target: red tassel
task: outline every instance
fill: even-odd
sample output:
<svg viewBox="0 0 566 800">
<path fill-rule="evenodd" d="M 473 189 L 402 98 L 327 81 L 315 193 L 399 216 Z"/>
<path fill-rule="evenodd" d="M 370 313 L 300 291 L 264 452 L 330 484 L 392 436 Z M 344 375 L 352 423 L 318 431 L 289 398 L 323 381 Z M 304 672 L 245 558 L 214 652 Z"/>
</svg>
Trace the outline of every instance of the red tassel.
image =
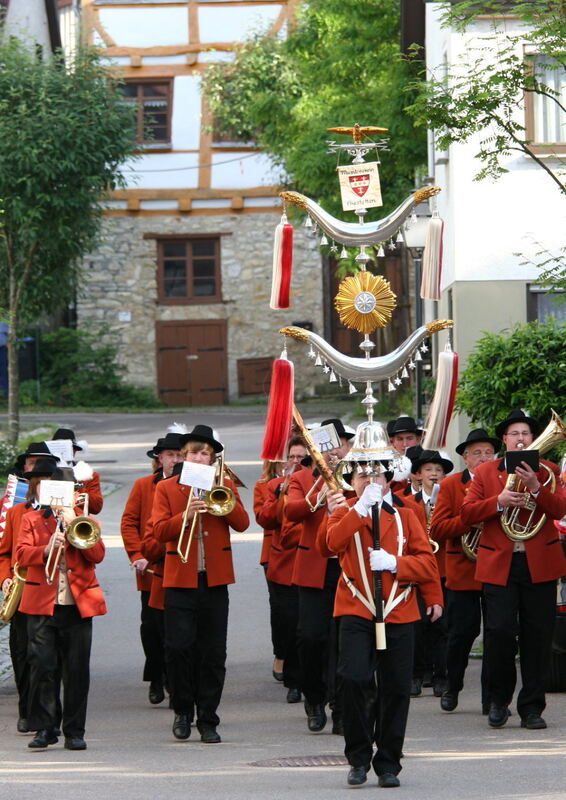
<svg viewBox="0 0 566 800">
<path fill-rule="evenodd" d="M 294 371 L 292 362 L 285 359 L 277 359 L 273 362 L 270 394 L 261 454 L 261 458 L 271 460 L 284 460 L 291 429 L 294 387 L 293 375 Z"/>
<path fill-rule="evenodd" d="M 274 243 L 272 284 L 270 307 L 275 310 L 289 308 L 290 302 L 290 286 L 292 267 L 293 243 L 293 226 L 285 222 L 281 222 L 276 229 Z"/>
</svg>

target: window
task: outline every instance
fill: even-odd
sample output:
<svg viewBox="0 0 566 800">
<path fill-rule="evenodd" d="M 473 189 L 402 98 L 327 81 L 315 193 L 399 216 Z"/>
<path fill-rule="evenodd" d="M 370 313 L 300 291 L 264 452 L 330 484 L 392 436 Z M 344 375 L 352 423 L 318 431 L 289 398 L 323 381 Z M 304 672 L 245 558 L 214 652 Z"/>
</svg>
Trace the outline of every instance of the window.
<svg viewBox="0 0 566 800">
<path fill-rule="evenodd" d="M 171 82 L 166 80 L 158 81 L 126 82 L 121 89 L 126 102 L 136 106 L 136 141 L 141 144 L 169 143 L 171 136 Z"/>
<path fill-rule="evenodd" d="M 540 55 L 531 56 L 532 66 L 536 76 L 543 84 L 549 88 L 551 96 L 546 96 L 532 92 L 527 93 L 526 100 L 526 118 L 527 136 L 531 141 L 545 149 L 557 151 L 566 151 L 566 113 L 560 106 L 564 107 L 566 103 L 566 68 L 561 64 L 546 56 Z"/>
<path fill-rule="evenodd" d="M 553 292 L 549 292 L 534 283 L 527 286 L 527 317 L 528 321 L 545 321 L 551 318 L 558 320 L 566 320 L 566 300 L 563 299 L 563 292 L 557 291 Z"/>
<path fill-rule="evenodd" d="M 220 257 L 220 238 L 193 237 L 158 240 L 158 290 L 159 302 L 163 304 L 176 304 L 221 302 Z"/>
</svg>

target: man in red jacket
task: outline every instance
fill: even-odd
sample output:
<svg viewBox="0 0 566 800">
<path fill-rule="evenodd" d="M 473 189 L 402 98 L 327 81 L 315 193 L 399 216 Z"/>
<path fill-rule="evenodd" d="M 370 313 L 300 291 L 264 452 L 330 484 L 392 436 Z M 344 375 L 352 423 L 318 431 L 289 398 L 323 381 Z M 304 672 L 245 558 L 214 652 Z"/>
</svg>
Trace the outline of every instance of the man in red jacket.
<svg viewBox="0 0 566 800">
<path fill-rule="evenodd" d="M 517 709 L 521 719 L 521 726 L 530 729 L 547 728 L 541 714 L 545 707 L 544 675 L 549 661 L 555 614 L 556 579 L 566 573 L 566 559 L 553 521 L 566 515 L 566 496 L 559 480 L 558 468 L 550 462 L 542 462 L 537 473 L 524 461 L 515 470 L 524 487 L 522 491 L 507 488 L 506 458 L 478 465 L 462 507 L 461 516 L 463 523 L 469 526 L 484 523 L 478 549 L 475 578 L 483 584 L 487 614 L 486 646 L 488 651 L 488 669 L 491 704 L 488 719 L 489 725 L 494 728 L 502 727 L 507 721 L 516 682 L 517 631 L 523 685 L 517 697 Z M 496 427 L 496 434 L 503 442 L 507 452 L 529 448 L 538 430 L 538 423 L 520 410 L 514 410 Z M 543 513 L 546 518 L 538 533 L 527 540 L 515 541 L 506 535 L 501 524 L 502 513 L 507 509 L 518 509 L 521 521 L 527 504 L 535 507 L 537 520 Z M 553 473 L 556 481 L 555 491 L 544 483 Z"/>
<path fill-rule="evenodd" d="M 432 539 L 445 547 L 445 563 L 447 604 L 446 613 L 448 636 L 446 659 L 447 673 L 447 687 L 441 698 L 441 708 L 445 711 L 452 711 L 458 706 L 458 696 L 464 685 L 464 676 L 471 648 L 480 631 L 483 605 L 481 585 L 475 578 L 475 562 L 462 549 L 462 536 L 471 529 L 461 521 L 461 505 L 470 487 L 476 469 L 480 464 L 493 460 L 501 445 L 500 441 L 492 437 L 484 430 L 479 428 L 471 431 L 465 439 L 455 449 L 466 465 L 463 471 L 450 474 L 442 480 L 433 514 L 430 534 Z M 487 682 L 487 652 L 484 647 L 482 666 L 482 708 L 485 714 L 489 709 L 489 698 Z"/>
<path fill-rule="evenodd" d="M 151 519 L 154 538 L 166 544 L 163 585 L 164 591 L 165 654 L 171 700 L 174 711 L 173 735 L 178 739 L 188 740 L 196 708 L 197 726 L 204 743 L 219 743 L 221 738 L 216 729 L 219 722 L 217 711 L 224 686 L 228 613 L 228 585 L 234 582 L 230 537 L 230 527 L 241 532 L 248 527 L 249 519 L 233 482 L 225 477 L 224 484 L 234 494 L 235 502 L 233 509 L 222 517 L 208 513 L 205 502 L 175 475 L 157 484 Z M 196 425 L 190 433 L 183 436 L 182 452 L 186 460 L 198 464 L 212 465 L 223 448 L 210 426 Z M 195 515 L 196 519 L 193 538 L 185 562 L 177 550 L 185 551 Z"/>
<path fill-rule="evenodd" d="M 92 616 L 106 614 L 104 596 L 96 578 L 95 565 L 104 559 L 105 549 L 101 539 L 88 549 L 78 549 L 67 541 L 63 529 L 76 514 L 71 508 L 67 510 L 64 525 L 56 519 L 53 509 L 48 506 L 33 510 L 23 516 L 16 551 L 16 560 L 28 571 L 19 610 L 28 616 L 28 655 L 30 667 L 29 713 L 28 717 L 29 729 L 38 731 L 28 747 L 43 748 L 56 743 L 58 684 L 60 666 L 64 689 L 64 699 L 62 723 L 66 750 L 86 750 L 84 737 L 90 676 L 90 654 L 92 634 Z M 51 584 L 46 575 L 46 564 L 51 553 L 56 553 L 59 548 L 63 550 Z M 61 470 L 52 474 L 52 480 L 67 479 Z"/>
<path fill-rule="evenodd" d="M 392 788 L 400 785 L 398 776 L 409 707 L 413 656 L 414 622 L 420 617 L 414 586 L 421 583 L 436 587 L 435 591 L 427 595 L 432 620 L 436 620 L 442 613 L 442 593 L 435 559 L 426 534 L 412 510 L 397 505 L 388 487 L 394 472 L 388 470 L 388 462 L 375 462 L 374 469 L 380 470 L 376 483 L 370 483 L 371 477 L 364 465 L 359 465 L 351 479 L 356 498 L 347 501 L 340 492 L 329 495 L 329 509 L 333 511 L 327 523 L 326 543 L 329 550 L 337 554 L 341 571 L 335 598 L 334 615 L 340 619 L 338 673 L 341 680 L 345 750 L 350 767 L 347 781 L 352 787 L 365 783 L 372 763 L 381 787 Z M 376 651 L 375 607 L 372 586 L 372 570 L 382 572 L 386 649 Z M 379 508 L 380 550 L 373 550 L 372 509 L 377 504 Z M 373 754 L 374 741 L 378 750 Z"/>
<path fill-rule="evenodd" d="M 163 612 L 148 605 L 152 584 L 152 575 L 147 572 L 148 560 L 144 557 L 141 549 L 146 526 L 151 515 L 154 494 L 158 482 L 171 476 L 175 465 L 180 459 L 181 433 L 168 432 L 165 437 L 159 438 L 156 445 L 146 453 L 153 462 L 153 470 L 151 474 L 137 479 L 134 483 L 127 500 L 121 519 L 121 533 L 125 548 L 132 566 L 135 570 L 137 587 L 140 592 L 141 612 L 140 637 L 145 656 L 143 680 L 149 682 L 149 700 L 153 705 L 162 702 L 164 698 L 164 689 L 163 682 L 165 669 L 164 656 Z"/>
</svg>

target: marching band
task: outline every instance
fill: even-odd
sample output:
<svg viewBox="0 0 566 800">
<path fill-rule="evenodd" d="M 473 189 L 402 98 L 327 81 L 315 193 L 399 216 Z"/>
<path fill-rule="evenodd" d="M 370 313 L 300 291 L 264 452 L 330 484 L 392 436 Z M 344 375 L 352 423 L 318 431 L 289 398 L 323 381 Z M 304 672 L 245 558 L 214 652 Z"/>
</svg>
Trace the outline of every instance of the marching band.
<svg viewBox="0 0 566 800">
<path fill-rule="evenodd" d="M 566 574 L 566 559 L 555 522 L 566 517 L 566 496 L 557 465 L 538 457 L 566 436 L 566 428 L 557 415 L 541 435 L 536 420 L 514 409 L 496 428 L 496 437 L 477 427 L 455 448 L 464 465 L 458 472 L 445 453 L 420 447 L 421 430 L 409 416 L 390 421 L 370 459 L 361 458 L 357 432 L 335 417 L 319 424 L 333 427 L 337 444 L 322 454 L 296 430 L 291 432 L 284 461 L 266 461 L 253 493 L 253 514 L 264 535 L 259 558 L 267 580 L 274 662 L 272 675 L 287 688 L 287 703 L 303 702 L 308 732 L 322 731 L 331 713 L 332 733 L 343 739 L 350 787 L 364 784 L 372 767 L 381 787 L 398 787 L 410 698 L 421 695 L 426 668 L 432 670 L 432 687 L 443 713 L 457 710 L 471 648 L 483 627 L 483 662 L 478 712 L 484 712 L 492 729 L 506 724 L 517 681 L 515 658 L 519 651 L 522 685 L 516 699 L 521 726 L 534 730 L 546 728 L 544 678 L 550 653 L 557 579 Z M 224 446 L 215 430 L 203 423 L 170 430 L 148 451 L 152 471 L 134 481 L 121 518 L 121 535 L 141 599 L 141 640 L 145 657 L 143 672 L 152 705 L 170 700 L 173 739 L 188 740 L 195 725 L 203 743 L 220 744 L 220 709 L 226 669 L 229 585 L 235 581 L 230 531 L 245 532 L 250 522 L 239 495 L 237 477 L 224 462 Z M 10 624 L 10 650 L 18 695 L 17 732 L 33 734 L 27 746 L 40 750 L 54 745 L 62 733 L 67 750 L 84 750 L 93 617 L 107 611 L 95 570 L 106 552 L 95 516 L 103 506 L 98 474 L 81 471 L 74 460 L 81 447 L 71 430 L 59 429 L 53 439 L 67 440 L 73 459 L 63 466 L 45 442 L 31 443 L 12 470 L 27 493 L 17 501 L 8 491 L 4 499 L 0 548 L 0 583 L 4 597 L 0 617 Z M 46 501 L 43 490 L 51 482 L 71 487 L 71 502 Z M 376 639 L 377 610 L 383 610 L 384 640 Z M 410 467 L 399 474 L 399 455 Z"/>
</svg>

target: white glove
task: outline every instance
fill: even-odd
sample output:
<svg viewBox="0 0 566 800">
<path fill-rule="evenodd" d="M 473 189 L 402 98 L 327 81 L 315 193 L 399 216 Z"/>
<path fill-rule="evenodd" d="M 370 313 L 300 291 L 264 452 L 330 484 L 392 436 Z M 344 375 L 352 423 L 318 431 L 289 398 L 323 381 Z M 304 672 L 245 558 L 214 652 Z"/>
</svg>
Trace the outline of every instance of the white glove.
<svg viewBox="0 0 566 800">
<path fill-rule="evenodd" d="M 381 485 L 375 483 L 371 483 L 367 485 L 362 494 L 354 506 L 354 508 L 361 517 L 368 516 L 373 505 L 382 501 L 382 489 Z"/>
<path fill-rule="evenodd" d="M 385 571 L 396 572 L 397 566 L 397 560 L 395 556 L 383 549 L 376 549 L 368 548 L 369 554 L 370 567 L 372 571 Z"/>
</svg>

